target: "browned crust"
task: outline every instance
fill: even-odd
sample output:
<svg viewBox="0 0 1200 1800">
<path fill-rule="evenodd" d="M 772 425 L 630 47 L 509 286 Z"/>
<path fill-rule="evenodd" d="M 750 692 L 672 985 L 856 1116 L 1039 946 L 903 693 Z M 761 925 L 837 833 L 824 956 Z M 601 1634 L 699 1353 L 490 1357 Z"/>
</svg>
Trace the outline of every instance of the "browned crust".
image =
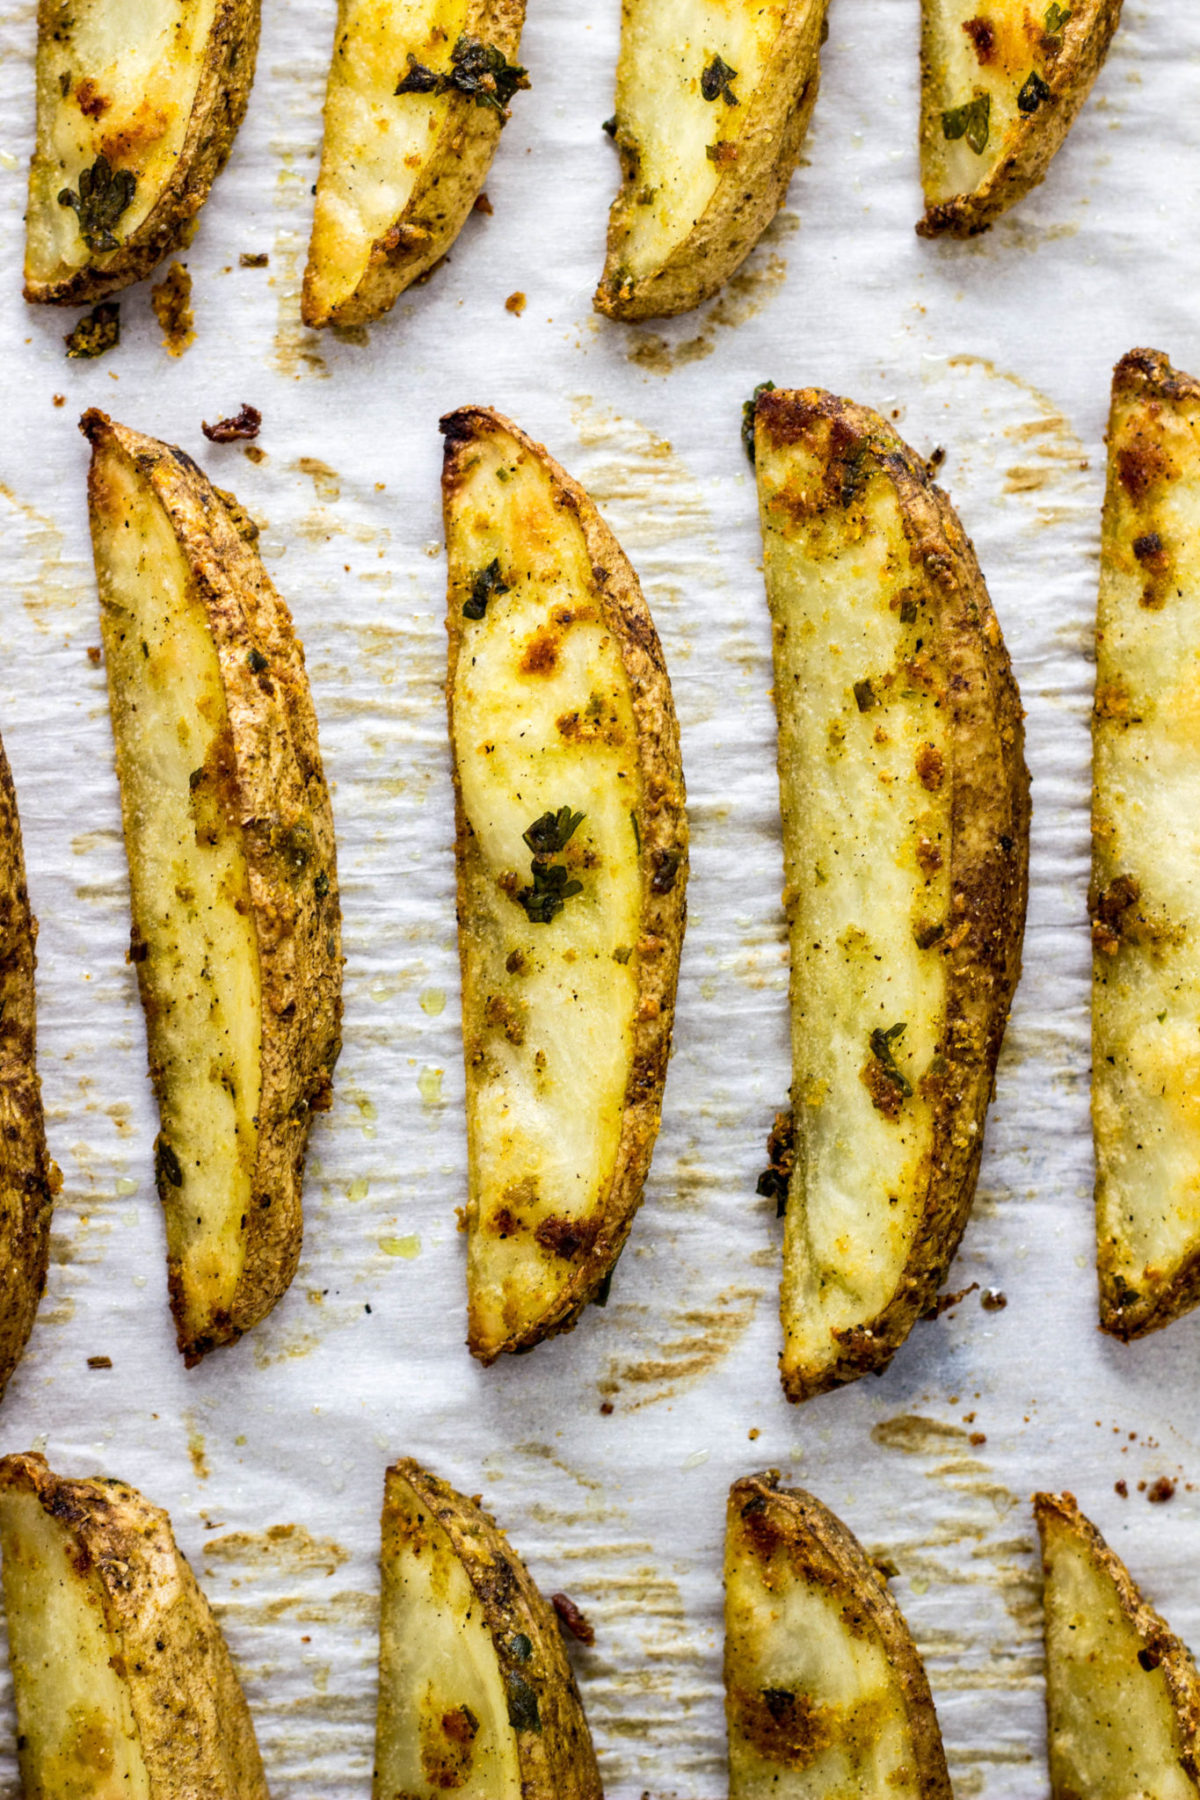
<svg viewBox="0 0 1200 1800">
<path fill-rule="evenodd" d="M 819 389 L 765 392 L 756 404 L 757 431 L 785 444 L 826 430 L 840 454 L 862 448 L 873 454 L 896 488 L 912 553 L 941 609 L 940 653 L 950 698 L 951 802 L 950 889 L 954 930 L 946 940 L 947 988 L 946 1020 L 940 1053 L 946 1065 L 934 1097 L 933 1155 L 923 1218 L 893 1298 L 869 1324 L 843 1336 L 836 1362 L 808 1377 L 800 1370 L 784 1386 L 794 1402 L 886 1367 L 943 1284 L 970 1214 L 999 1053 L 1019 973 L 1028 887 L 1030 796 L 1023 747 L 1023 713 L 1008 654 L 974 551 L 947 496 L 933 482 L 927 466 L 874 411 Z"/>
<path fill-rule="evenodd" d="M 1200 1784 L 1200 1758 L 1196 1755 L 1200 1734 L 1200 1682 L 1189 1647 L 1172 1632 L 1166 1621 L 1145 1600 L 1121 1559 L 1113 1552 L 1095 1525 L 1079 1510 L 1074 1494 L 1037 1492 L 1031 1500 L 1043 1550 L 1044 1572 L 1050 1574 L 1046 1550 L 1048 1532 L 1059 1525 L 1084 1547 L 1090 1559 L 1112 1578 L 1123 1614 L 1143 1642 L 1146 1668 L 1160 1667 L 1165 1677 L 1183 1745 L 1179 1762 L 1193 1782 Z M 1047 1709 L 1049 1718 L 1055 1667 L 1047 1655 Z M 1072 1800 L 1072 1796 L 1055 1794 L 1055 1800 Z"/>
<path fill-rule="evenodd" d="M 471 1353 L 490 1363 L 497 1354 L 526 1348 L 573 1327 L 619 1258 L 640 1202 L 659 1126 L 673 1022 L 679 963 L 686 918 L 688 836 L 678 723 L 662 648 L 634 569 L 582 487 L 539 445 L 503 415 L 490 408 L 462 408 L 439 421 L 444 437 L 443 493 L 447 497 L 465 479 L 472 443 L 497 431 L 508 434 L 549 471 L 561 506 L 577 518 L 592 565 L 594 599 L 620 650 L 629 683 L 637 732 L 642 789 L 637 814 L 642 852 L 642 902 L 633 1062 L 612 1184 L 593 1241 L 552 1312 L 527 1333 L 512 1336 L 496 1353 L 484 1357 L 473 1343 Z M 463 809 L 453 725 L 453 690 L 463 633 L 457 608 L 448 604 L 449 651 L 447 685 L 456 810 L 456 856 L 460 955 L 465 959 L 462 921 L 468 917 L 470 887 L 468 868 L 474 840 Z"/>
<path fill-rule="evenodd" d="M 800 158 L 820 86 L 819 49 L 829 0 L 794 0 L 784 19 L 772 55 L 751 100 L 746 120 L 738 139 L 739 159 L 719 184 L 707 208 L 683 242 L 657 271 L 634 281 L 623 272 L 621 260 L 628 233 L 626 220 L 636 207 L 642 183 L 638 143 L 618 125 L 615 138 L 621 162 L 622 185 L 610 211 L 605 268 L 593 299 L 594 309 L 611 318 L 629 322 L 676 315 L 695 308 L 716 293 L 749 255 L 783 202 L 791 178 Z"/>
<path fill-rule="evenodd" d="M 451 95 L 445 122 L 435 143 L 424 159 L 422 173 L 406 206 L 391 228 L 373 246 L 369 268 L 351 297 L 327 311 L 318 301 L 311 246 L 302 295 L 302 319 L 310 327 L 367 325 L 389 311 L 404 292 L 442 260 L 461 231 L 482 186 L 500 142 L 504 121 L 491 107 L 479 107 L 468 95 Z M 495 46 L 509 62 L 517 61 L 527 0 L 469 0 L 463 32 Z M 341 41 L 345 0 L 341 0 L 334 43 Z"/>
<path fill-rule="evenodd" d="M 403 1481 L 441 1524 L 480 1604 L 503 1671 L 516 1673 L 536 1694 L 539 1729 L 515 1727 L 523 1792 L 531 1800 L 602 1800 L 602 1789 L 588 1724 L 554 1609 L 537 1588 L 504 1532 L 476 1500 L 468 1499 L 409 1457 L 396 1462 L 386 1473 L 383 1536 L 387 1545 L 389 1497 L 393 1485 Z M 515 1663 L 509 1646 L 517 1635 L 529 1639 L 532 1655 Z"/>
<path fill-rule="evenodd" d="M 924 239 L 947 235 L 963 238 L 978 235 L 1045 178 L 1050 163 L 1061 146 L 1102 68 L 1121 16 L 1123 0 L 1074 0 L 1070 16 L 1062 31 L 1062 48 L 1042 74 L 1051 92 L 1035 113 L 1021 120 L 1015 144 L 974 190 L 929 206 L 914 229 Z M 924 146 L 942 130 L 942 109 L 932 103 L 934 92 L 933 64 L 938 52 L 932 41 L 935 28 L 932 5 L 926 0 L 922 10 L 922 99 L 921 138 Z"/>
<path fill-rule="evenodd" d="M 92 304 L 148 276 L 165 256 L 186 242 L 213 183 L 227 161 L 246 110 L 254 78 L 260 30 L 260 0 L 219 0 L 202 72 L 181 151 L 169 180 L 141 227 L 117 250 L 89 263 L 64 280 L 47 283 L 26 280 L 23 292 L 26 301 L 70 306 Z M 61 8 L 58 0 L 39 0 L 39 45 L 44 34 L 55 29 Z"/>
<path fill-rule="evenodd" d="M 115 423 L 93 408 L 80 422 L 93 447 L 93 481 L 98 450 L 112 444 L 128 457 L 164 507 L 189 566 L 217 650 L 231 730 L 237 807 L 248 874 L 261 980 L 262 1008 L 259 1140 L 246 1225 L 245 1262 L 227 1318 L 209 1334 L 189 1340 L 184 1331 L 178 1267 L 167 1267 L 181 1350 L 189 1367 L 218 1345 L 233 1342 L 269 1312 L 290 1286 L 301 1251 L 303 1167 L 313 1112 L 329 1108 L 333 1069 L 341 1046 L 341 921 L 332 808 L 321 762 L 316 720 L 299 640 L 286 605 L 274 588 L 257 554 L 235 525 L 231 496 L 221 497 L 186 453 Z M 154 1051 L 155 1001 L 144 962 L 137 965 L 148 1028 L 152 1081 L 161 1106 L 164 1076 Z M 270 672 L 256 674 L 249 665 L 248 646 L 265 656 Z M 323 871 L 327 882 L 319 893 L 315 877 Z"/>
<path fill-rule="evenodd" d="M 93 1577 L 101 1593 L 106 1627 L 116 1640 L 124 1667 L 137 1735 L 154 1792 L 166 1795 L 237 1795 L 239 1800 L 269 1800 L 251 1717 L 218 1624 L 173 1536 L 169 1516 L 123 1482 L 103 1478 L 71 1480 L 55 1476 L 39 1454 L 21 1454 L 0 1459 L 0 1490 L 33 1493 L 43 1511 L 59 1521 L 72 1537 L 74 1566 L 81 1578 Z"/>
<path fill-rule="evenodd" d="M 47 1154 L 40 1083 L 36 1067 L 35 947 L 38 928 L 29 903 L 16 795 L 9 764 L 0 743 L 0 1399 L 19 1360 L 30 1333 L 46 1280 L 54 1192 L 60 1179 Z"/>
<path fill-rule="evenodd" d="M 742 1529 L 753 1546 L 755 1557 L 764 1568 L 782 1550 L 792 1570 L 812 1586 L 824 1586 L 844 1598 L 845 1614 L 850 1629 L 871 1631 L 880 1639 L 904 1698 L 917 1764 L 917 1782 L 924 1800 L 953 1800 L 936 1712 L 925 1671 L 902 1614 L 877 1567 L 848 1527 L 814 1496 L 804 1490 L 781 1488 L 779 1471 L 769 1470 L 737 1480 L 731 1488 L 727 1505 L 727 1538 Z M 739 1717 L 739 1685 L 727 1637 L 724 1670 L 727 1714 L 731 1731 Z"/>
</svg>

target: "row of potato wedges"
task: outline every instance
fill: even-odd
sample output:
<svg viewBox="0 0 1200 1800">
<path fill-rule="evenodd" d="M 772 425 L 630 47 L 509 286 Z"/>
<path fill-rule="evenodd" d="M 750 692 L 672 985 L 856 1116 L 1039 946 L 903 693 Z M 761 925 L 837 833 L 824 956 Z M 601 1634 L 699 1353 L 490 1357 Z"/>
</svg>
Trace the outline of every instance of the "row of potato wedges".
<svg viewBox="0 0 1200 1800">
<path fill-rule="evenodd" d="M 77 305 L 100 300 L 149 274 L 166 254 L 188 241 L 212 183 L 230 154 L 252 87 L 259 32 L 259 0 L 93 0 L 84 12 L 68 0 L 39 0 L 36 145 L 30 172 L 25 289 L 28 300 Z M 623 0 L 615 114 L 606 125 L 620 155 L 622 184 L 610 216 L 607 258 L 593 304 L 612 318 L 634 320 L 684 313 L 712 295 L 743 262 L 780 206 L 801 152 L 816 98 L 829 0 L 683 0 Z M 477 201 L 516 93 L 531 84 L 518 60 L 525 0 L 339 0 L 302 314 L 309 326 L 359 326 L 377 318 L 444 257 Z M 1122 0 L 922 0 L 921 162 L 927 209 L 917 229 L 923 235 L 979 233 L 1041 179 L 1104 63 Z"/>
<path fill-rule="evenodd" d="M 58 1478 L 39 1454 L 0 1459 L 0 1545 L 23 1794 L 31 1800 L 266 1800 L 268 1789 L 251 1717 L 220 1629 L 173 1536 L 168 1515 L 120 1480 Z M 567 1594 L 543 1597 L 501 1529 L 483 1508 L 408 1458 L 387 1469 L 384 1488 L 374 1800 L 603 1800 L 600 1774 L 564 1635 L 590 1646 L 596 1633 Z M 731 1800 L 953 1800 L 938 1722 L 925 1670 L 884 1574 L 847 1527 L 817 1499 L 767 1471 L 734 1482 L 726 1511 L 724 1681 Z M 1034 1496 L 1043 1560 L 1048 1744 L 1052 1800 L 1181 1800 L 1200 1793 L 1200 1681 L 1190 1652 L 1156 1613 L 1070 1494 Z"/>
<path fill-rule="evenodd" d="M 793 1043 L 791 1108 L 776 1119 L 759 1188 L 784 1216 L 781 1379 L 795 1401 L 885 1367 L 919 1318 L 932 1314 L 970 1211 L 995 1071 L 1020 962 L 1028 874 L 1029 798 L 1019 694 L 972 546 L 927 466 L 876 413 L 819 390 L 761 390 L 748 406 L 774 643 Z M 688 839 L 678 730 L 663 653 L 634 571 L 584 491 L 534 442 L 494 411 L 467 407 L 443 418 L 449 662 L 468 1148 L 468 1346 L 485 1364 L 572 1327 L 590 1301 L 603 1301 L 642 1195 L 660 1119 L 685 921 Z M 89 411 L 81 424 L 92 445 L 89 499 L 131 890 L 132 939 L 161 1124 L 154 1154 L 179 1347 L 190 1364 L 254 1326 L 286 1292 L 300 1256 L 302 1167 L 313 1114 L 328 1107 L 340 1041 L 342 957 L 334 827 L 301 647 L 254 546 L 255 526 L 186 454 Z M 1094 1103 L 1101 1328 L 1124 1339 L 1161 1327 L 1199 1299 L 1200 863 L 1195 684 L 1200 645 L 1200 387 L 1155 352 L 1135 351 L 1117 365 L 1103 530 L 1094 741 Z M 33 936 L 13 790 L 5 768 L 0 808 L 0 1104 L 0 1388 L 20 1356 L 45 1278 L 52 1197 L 34 1058 Z"/>
</svg>

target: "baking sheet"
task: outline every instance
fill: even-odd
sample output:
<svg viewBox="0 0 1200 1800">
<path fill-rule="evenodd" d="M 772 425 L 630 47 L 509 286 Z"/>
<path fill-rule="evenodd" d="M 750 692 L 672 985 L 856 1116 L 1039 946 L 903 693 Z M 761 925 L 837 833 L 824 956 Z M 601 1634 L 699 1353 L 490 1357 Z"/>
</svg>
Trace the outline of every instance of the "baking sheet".
<svg viewBox="0 0 1200 1800">
<path fill-rule="evenodd" d="M 1045 1791 L 1037 1566 L 1028 1493 L 1068 1485 L 1186 1637 L 1200 1626 L 1195 1385 L 1200 1315 L 1132 1349 L 1096 1334 L 1087 1116 L 1087 722 L 1104 428 L 1111 363 L 1136 343 L 1200 365 L 1195 219 L 1200 173 L 1200 12 L 1128 2 L 1111 58 L 1046 185 L 981 241 L 926 245 L 915 239 L 917 0 L 835 0 L 814 128 L 784 211 L 726 294 L 693 317 L 651 327 L 614 327 L 589 311 L 617 163 L 599 124 L 610 111 L 619 7 L 532 0 L 522 55 L 531 72 L 487 184 L 494 215 L 473 217 L 445 267 L 369 333 L 318 337 L 297 321 L 333 5 L 267 0 L 258 77 L 244 129 L 190 248 L 198 340 L 179 362 L 165 356 L 144 285 L 122 299 L 122 347 L 92 365 L 63 359 L 68 316 L 18 299 L 35 23 L 28 3 L 0 15 L 0 558 L 0 720 L 19 793 L 39 941 L 40 1054 L 51 1148 L 64 1173 L 46 1301 L 0 1416 L 0 1449 L 42 1444 L 58 1470 L 121 1474 L 166 1507 L 218 1610 L 244 1676 L 276 1800 L 365 1795 L 372 1758 L 378 1517 L 383 1467 L 409 1452 L 493 1506 L 545 1589 L 566 1588 L 594 1619 L 598 1643 L 575 1658 L 610 1800 L 717 1800 L 726 1793 L 720 1679 L 722 1501 L 734 1476 L 769 1465 L 810 1486 L 900 1569 L 893 1586 L 926 1657 L 957 1795 L 1013 1800 Z M 788 1087 L 785 950 L 768 639 L 752 479 L 738 440 L 740 401 L 765 379 L 826 385 L 884 410 L 919 451 L 947 450 L 942 477 L 975 541 L 1024 691 L 1036 815 L 1025 969 L 1001 1065 L 974 1217 L 951 1280 L 1003 1289 L 1007 1308 L 985 1313 L 977 1295 L 915 1333 L 886 1376 L 790 1409 L 776 1383 L 779 1227 L 754 1188 L 768 1126 Z M 482 1372 L 462 1348 L 464 1148 L 443 670 L 438 414 L 464 402 L 494 402 L 542 440 L 592 492 L 640 573 L 673 673 L 690 795 L 692 876 L 676 1040 L 655 1167 L 607 1309 L 533 1355 Z M 289 1297 L 248 1340 L 185 1373 L 168 1326 L 142 1021 L 127 950 L 127 889 L 90 563 L 77 416 L 88 403 L 187 448 L 263 522 L 263 553 L 305 640 L 336 811 L 346 935 L 346 1033 L 334 1108 L 313 1131 L 304 1258 Z M 247 401 L 263 410 L 262 461 L 204 443 L 199 428 Z M 16 1794 L 11 1701 L 0 1687 L 0 1794 Z M 1179 1483 L 1169 1505 L 1149 1506 L 1138 1488 L 1164 1474 Z M 240 252 L 270 252 L 268 269 L 240 269 Z"/>
</svg>

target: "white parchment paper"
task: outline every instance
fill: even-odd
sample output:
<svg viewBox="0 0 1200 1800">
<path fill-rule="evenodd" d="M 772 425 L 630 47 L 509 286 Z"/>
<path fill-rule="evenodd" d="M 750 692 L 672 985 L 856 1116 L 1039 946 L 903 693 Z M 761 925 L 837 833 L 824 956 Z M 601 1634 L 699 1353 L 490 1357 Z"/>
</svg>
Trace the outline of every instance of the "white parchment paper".
<svg viewBox="0 0 1200 1800">
<path fill-rule="evenodd" d="M 410 1452 L 494 1507 L 545 1589 L 566 1588 L 594 1619 L 598 1643 L 576 1661 L 611 1800 L 719 1800 L 726 1793 L 720 1680 L 722 1503 L 731 1478 L 770 1464 L 810 1486 L 900 1569 L 893 1585 L 927 1661 L 958 1795 L 1021 1800 L 1045 1792 L 1037 1561 L 1027 1497 L 1036 1485 L 1071 1487 L 1185 1637 L 1200 1628 L 1197 1390 L 1200 1316 L 1131 1349 L 1096 1334 L 1087 1095 L 1087 712 L 1109 369 L 1135 343 L 1199 368 L 1200 11 L 1130 1 L 1107 68 L 1044 187 L 985 238 L 962 246 L 915 239 L 917 0 L 835 0 L 814 127 L 786 209 L 726 294 L 697 315 L 654 328 L 617 328 L 590 313 L 617 161 L 599 126 L 610 110 L 619 6 L 531 0 L 523 56 L 531 72 L 487 184 L 494 215 L 474 215 L 445 267 L 358 342 L 303 331 L 297 312 L 334 12 L 331 0 L 270 0 L 248 120 L 190 247 L 198 341 L 177 363 L 164 354 L 145 285 L 123 298 L 120 350 L 91 365 L 63 359 L 68 316 L 19 299 L 25 171 L 32 136 L 33 5 L 5 2 L 0 19 L 0 723 L 18 787 L 39 940 L 40 1055 L 52 1152 L 64 1171 L 49 1291 L 0 1416 L 0 1449 L 44 1443 L 57 1469 L 121 1474 L 169 1509 L 241 1664 L 276 1797 L 331 1800 L 367 1795 L 372 1757 L 378 1514 L 385 1463 Z M 987 1314 L 975 1296 L 914 1336 L 884 1377 L 791 1409 L 776 1383 L 779 1226 L 753 1189 L 771 1116 L 787 1093 L 786 972 L 768 638 L 752 478 L 738 440 L 740 401 L 762 379 L 826 385 L 884 410 L 917 449 L 946 448 L 943 478 L 975 540 L 1024 691 L 1036 814 L 1025 970 L 1002 1061 L 974 1217 L 952 1279 L 1003 1289 L 1008 1307 Z M 534 1355 L 482 1372 L 464 1352 L 463 1242 L 454 1226 L 465 1170 L 446 741 L 438 414 L 466 401 L 499 404 L 588 485 L 639 571 L 673 672 L 690 794 L 693 873 L 674 1056 L 653 1175 L 607 1309 Z M 346 1033 L 334 1110 L 313 1133 L 304 1259 L 290 1296 L 252 1337 L 186 1374 L 169 1331 L 142 1020 L 126 952 L 129 907 L 99 641 L 76 418 L 88 403 L 186 447 L 262 521 L 264 554 L 305 641 L 337 816 L 346 941 Z M 263 461 L 204 443 L 199 427 L 247 401 L 263 410 Z M 0 1688 L 0 1790 L 15 1794 L 11 1704 Z M 1149 1507 L 1138 1483 L 1177 1479 L 1171 1503 Z M 240 252 L 269 252 L 268 269 L 239 268 Z"/>
</svg>

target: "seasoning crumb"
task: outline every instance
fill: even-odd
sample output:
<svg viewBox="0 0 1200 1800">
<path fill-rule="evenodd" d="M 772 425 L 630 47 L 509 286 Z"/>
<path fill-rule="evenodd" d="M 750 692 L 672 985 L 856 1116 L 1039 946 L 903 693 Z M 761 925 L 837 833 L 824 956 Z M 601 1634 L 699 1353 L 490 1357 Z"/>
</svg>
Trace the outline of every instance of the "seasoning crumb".
<svg viewBox="0 0 1200 1800">
<path fill-rule="evenodd" d="M 518 290 L 509 295 L 505 302 L 505 309 L 513 315 L 520 316 L 524 311 L 527 304 L 527 298 L 525 294 Z"/>
<path fill-rule="evenodd" d="M 246 444 L 243 453 L 253 464 L 260 465 L 269 460 L 267 453 L 259 447 L 253 444 Z"/>
<path fill-rule="evenodd" d="M 65 405 L 66 397 L 64 394 L 57 393 L 53 395 L 53 404 L 56 408 L 60 408 Z"/>
<path fill-rule="evenodd" d="M 978 1290 L 979 1283 L 973 1282 L 959 1290 L 937 1296 L 924 1311 L 921 1316 L 924 1321 L 933 1321 L 939 1319 L 942 1315 L 956 1306 L 971 1293 Z"/>
<path fill-rule="evenodd" d="M 481 192 L 476 198 L 474 204 L 474 211 L 487 216 L 493 216 L 494 209 L 486 192 Z"/>
<path fill-rule="evenodd" d="M 244 268 L 257 268 L 269 266 L 269 255 L 265 252 L 241 252 L 239 259 L 239 265 Z"/>
<path fill-rule="evenodd" d="M 555 1591 L 550 1597 L 551 1603 L 563 1627 L 579 1642 L 590 1648 L 595 1645 L 595 1631 L 587 1617 L 567 1594 Z"/>
<path fill-rule="evenodd" d="M 985 1433 L 981 1432 L 972 1432 L 969 1436 L 969 1443 L 973 1446 L 981 1446 L 987 1443 L 987 1437 Z"/>
<path fill-rule="evenodd" d="M 601 1403 L 599 1410 L 602 1415 L 608 1416 L 613 1414 L 614 1410 L 613 1402 L 605 1401 Z"/>
<path fill-rule="evenodd" d="M 151 303 L 156 318 L 163 333 L 164 346 L 171 357 L 180 358 L 195 340 L 194 315 L 191 306 L 192 278 L 185 264 L 173 263 L 163 281 L 151 287 Z"/>
<path fill-rule="evenodd" d="M 1114 1484 L 1114 1491 L 1122 1498 L 1128 1498 L 1128 1485 L 1124 1479 L 1118 1479 Z"/>
<path fill-rule="evenodd" d="M 926 464 L 927 471 L 931 477 L 937 474 L 945 462 L 947 453 L 944 447 L 939 445 L 931 452 Z"/>
<path fill-rule="evenodd" d="M 981 1306 L 985 1311 L 994 1312 L 1002 1310 L 1008 1305 L 1007 1296 L 1002 1290 L 988 1287 L 981 1291 L 980 1302 Z"/>
<path fill-rule="evenodd" d="M 89 1369 L 101 1370 L 113 1368 L 113 1363 L 111 1357 L 107 1355 L 95 1355 L 87 1357 L 87 1365 Z"/>
<path fill-rule="evenodd" d="M 258 409 L 243 402 L 237 415 L 221 419 L 211 426 L 206 421 L 202 422 L 202 432 L 209 441 L 216 443 L 227 443 L 242 440 L 252 440 L 257 437 L 262 425 L 262 414 Z"/>
<path fill-rule="evenodd" d="M 757 1427 L 751 1427 L 748 1432 L 748 1439 L 751 1441 L 756 1441 L 760 1435 L 760 1429 Z"/>
<path fill-rule="evenodd" d="M 1174 1496 L 1176 1485 L 1173 1480 L 1165 1476 L 1161 1476 L 1152 1483 L 1147 1492 L 1147 1501 L 1152 1504 L 1163 1504 L 1171 1500 Z"/>
<path fill-rule="evenodd" d="M 68 357 L 74 359 L 92 359 L 101 356 L 120 343 L 120 318 L 119 303 L 110 301 L 100 303 L 90 312 L 79 319 L 71 332 L 64 337 Z"/>
<path fill-rule="evenodd" d="M 87 655 L 90 662 L 96 666 L 100 666 L 102 659 L 102 652 L 100 646 L 87 646 Z"/>
</svg>

